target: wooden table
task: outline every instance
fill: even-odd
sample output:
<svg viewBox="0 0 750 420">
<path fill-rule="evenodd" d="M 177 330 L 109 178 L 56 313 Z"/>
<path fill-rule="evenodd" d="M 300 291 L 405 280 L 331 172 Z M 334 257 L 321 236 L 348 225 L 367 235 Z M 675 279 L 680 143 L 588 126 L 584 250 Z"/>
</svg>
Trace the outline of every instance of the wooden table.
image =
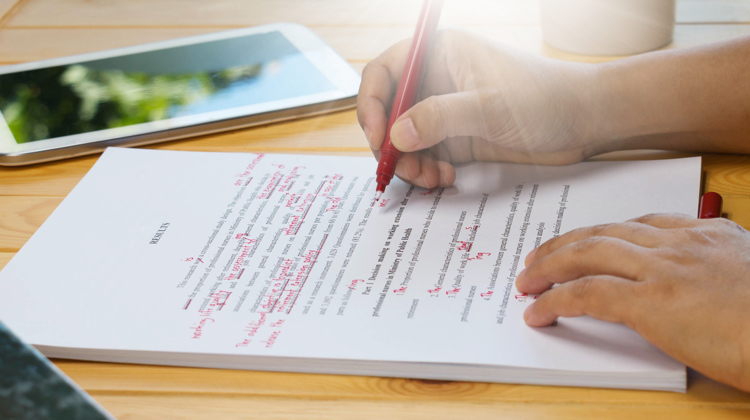
<svg viewBox="0 0 750 420">
<path fill-rule="evenodd" d="M 688 394 L 651 392 L 340 376 L 144 366 L 55 360 L 57 365 L 120 419 L 207 418 L 308 418 L 549 418 L 595 419 L 604 418 L 671 419 L 750 418 L 750 396 L 691 372 Z M 0 0 L 0 64 L 16 63 L 280 21 L 307 24 L 358 69 L 396 41 L 410 36 L 422 0 L 332 0 L 328 1 L 276 0 L 246 2 L 235 0 L 104 0 Z M 353 110 L 319 117 L 163 144 L 153 148 L 177 150 L 365 155 L 370 154 Z M 94 156 L 19 168 L 0 168 L 0 268 L 18 251 L 98 158 Z M 468 28 L 484 35 L 545 56 L 567 60 L 599 62 L 614 58 L 577 56 L 554 50 L 542 44 L 536 0 L 468 0 L 447 2 L 441 23 Z M 750 33 L 750 0 L 678 0 L 678 20 L 673 47 L 692 46 Z M 750 156 L 704 155 L 705 189 L 723 194 L 727 216 L 750 229 Z"/>
</svg>

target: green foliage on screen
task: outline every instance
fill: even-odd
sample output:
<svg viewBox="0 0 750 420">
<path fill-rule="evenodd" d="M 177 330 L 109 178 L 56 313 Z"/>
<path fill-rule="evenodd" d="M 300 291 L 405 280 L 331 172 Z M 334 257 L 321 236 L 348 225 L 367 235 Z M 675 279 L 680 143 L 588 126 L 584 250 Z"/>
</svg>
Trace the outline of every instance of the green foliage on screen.
<svg viewBox="0 0 750 420">
<path fill-rule="evenodd" d="M 142 72 L 125 72 L 121 70 L 103 70 L 89 68 L 83 65 L 61 66 L 2 75 L 0 86 L 0 110 L 17 142 L 22 143 L 94 131 L 162 120 L 168 118 L 182 106 L 192 104 L 226 88 L 233 83 L 257 78 L 262 68 L 261 63 L 233 67 L 219 71 L 182 74 L 153 75 Z"/>
</svg>

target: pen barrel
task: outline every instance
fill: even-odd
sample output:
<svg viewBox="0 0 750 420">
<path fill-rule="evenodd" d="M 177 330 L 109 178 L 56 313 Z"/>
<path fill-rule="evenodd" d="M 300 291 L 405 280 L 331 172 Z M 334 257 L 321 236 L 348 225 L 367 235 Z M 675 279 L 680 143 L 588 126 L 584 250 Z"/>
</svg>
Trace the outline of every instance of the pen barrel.
<svg viewBox="0 0 750 420">
<path fill-rule="evenodd" d="M 387 186 L 394 175 L 397 163 L 402 153 L 393 147 L 382 149 L 379 163 L 376 172 L 376 182 L 378 186 Z"/>
<path fill-rule="evenodd" d="M 426 56 L 429 52 L 434 39 L 444 0 L 425 0 L 418 20 L 405 66 L 401 76 L 388 124 L 388 134 L 394 121 L 414 104 L 420 88 L 427 62 Z"/>
<path fill-rule="evenodd" d="M 721 217 L 722 208 L 723 200 L 721 196 L 717 193 L 713 192 L 706 192 L 701 198 L 699 208 L 699 218 L 703 219 L 716 218 Z"/>
<path fill-rule="evenodd" d="M 415 104 L 426 68 L 427 55 L 431 49 L 443 4 L 443 0 L 425 0 L 422 7 L 410 49 L 394 100 L 388 122 L 385 139 L 381 148 L 381 158 L 376 172 L 378 188 L 388 185 L 393 176 L 397 162 L 402 153 L 392 145 L 390 133 L 394 122 L 407 110 Z"/>
</svg>

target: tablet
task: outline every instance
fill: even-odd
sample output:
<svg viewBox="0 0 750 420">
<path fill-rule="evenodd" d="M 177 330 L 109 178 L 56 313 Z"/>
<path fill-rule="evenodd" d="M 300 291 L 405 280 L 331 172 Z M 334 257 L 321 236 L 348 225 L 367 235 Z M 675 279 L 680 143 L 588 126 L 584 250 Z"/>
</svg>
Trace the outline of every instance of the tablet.
<svg viewBox="0 0 750 420">
<path fill-rule="evenodd" d="M 348 63 L 310 30 L 300 25 L 282 23 L 192 37 L 50 60 L 0 67 L 0 165 L 21 165 L 99 152 L 109 146 L 135 146 L 313 115 L 355 106 L 360 77 Z"/>
</svg>

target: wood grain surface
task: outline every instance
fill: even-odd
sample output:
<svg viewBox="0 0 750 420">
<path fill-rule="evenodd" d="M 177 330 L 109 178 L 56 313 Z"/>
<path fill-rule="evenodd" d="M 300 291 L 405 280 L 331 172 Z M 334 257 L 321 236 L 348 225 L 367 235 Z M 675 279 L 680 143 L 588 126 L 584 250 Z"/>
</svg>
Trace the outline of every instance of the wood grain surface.
<svg viewBox="0 0 750 420">
<path fill-rule="evenodd" d="M 434 381 L 370 377 L 221 370 L 57 360 L 56 364 L 117 417 L 123 419 L 328 419 L 337 418 L 360 419 L 550 418 L 569 419 L 737 419 L 750 417 L 750 394 L 725 386 L 692 371 L 687 394 L 659 392 Z M 309 26 L 358 70 L 395 42 L 410 36 L 422 0 L 383 0 L 375 3 L 361 0 L 268 0 L 260 1 L 220 0 L 0 0 L 0 64 L 25 62 L 274 22 L 294 22 Z M 255 152 L 351 155 L 366 156 L 370 153 L 353 110 L 312 118 L 155 145 L 156 149 L 222 152 Z M 0 168 L 0 268 L 4 267 L 94 164 L 96 155 L 18 168 Z M 537 0 L 467 0 L 447 2 L 441 24 L 464 28 L 533 53 L 564 60 L 595 63 L 619 58 L 572 55 L 546 46 L 542 42 Z M 750 0 L 678 0 L 675 42 L 667 48 L 691 47 L 750 33 Z M 750 229 L 750 156 L 703 155 L 706 191 L 716 191 L 724 195 L 726 216 Z M 594 160 L 671 158 L 687 155 L 649 151 L 608 154 Z"/>
</svg>

